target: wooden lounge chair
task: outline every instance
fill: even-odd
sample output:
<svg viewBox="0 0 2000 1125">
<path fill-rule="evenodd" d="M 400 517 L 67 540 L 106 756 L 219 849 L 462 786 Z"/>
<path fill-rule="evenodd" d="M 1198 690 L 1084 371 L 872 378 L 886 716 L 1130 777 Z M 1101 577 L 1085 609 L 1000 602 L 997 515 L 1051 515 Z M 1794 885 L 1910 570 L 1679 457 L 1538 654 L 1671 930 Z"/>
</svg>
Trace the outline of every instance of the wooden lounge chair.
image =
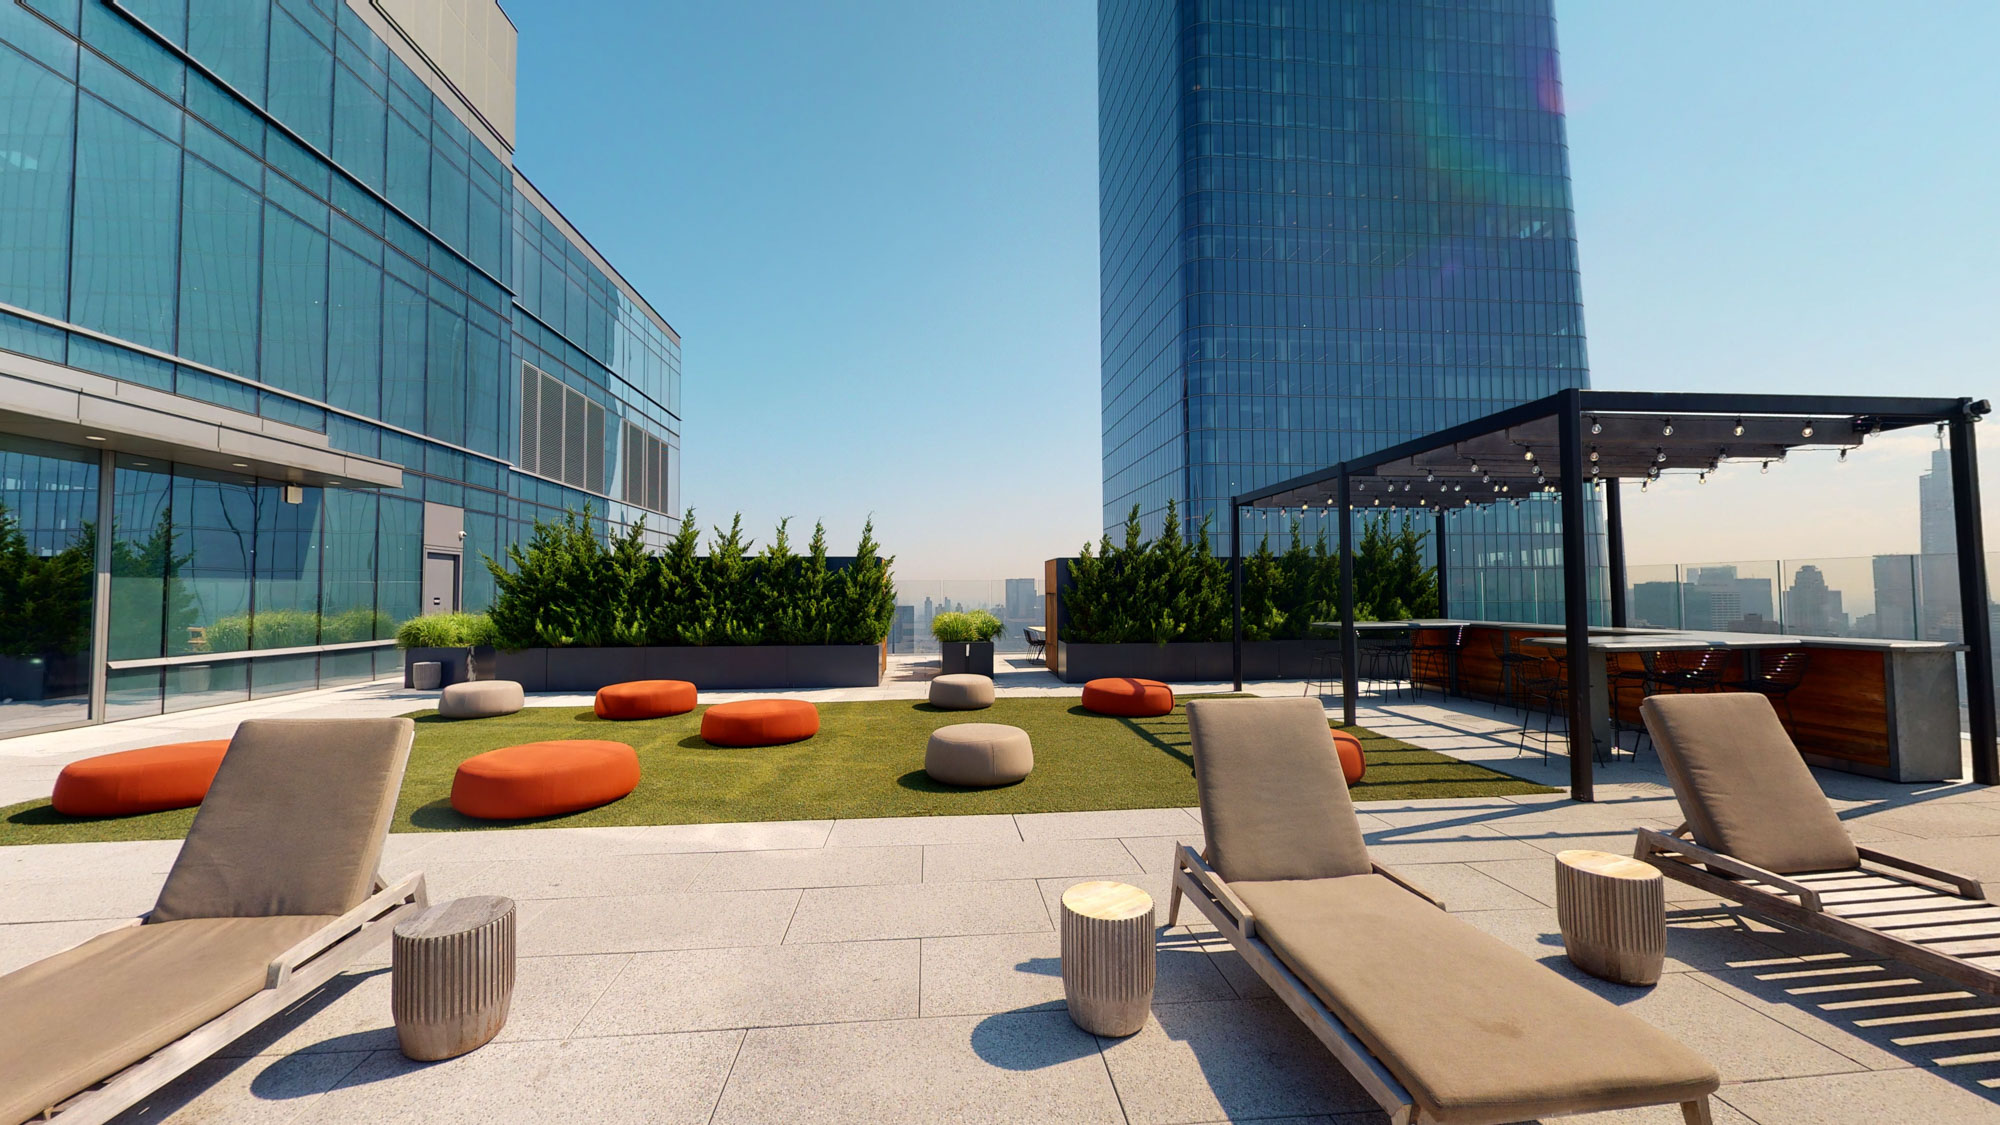
<svg viewBox="0 0 2000 1125">
<path fill-rule="evenodd" d="M 1641 829 L 1634 854 L 1666 875 L 1800 929 L 1815 931 L 1988 994 L 2000 995 L 2000 906 L 1992 903 L 1978 880 L 1854 845 L 1765 696 L 1759 693 L 1653 696 L 1640 709 L 1686 820 L 1671 834 Z"/>
<path fill-rule="evenodd" d="M 1174 924 L 1182 895 L 1194 902 L 1398 1125 L 1494 1125 L 1537 1117 L 1677 1103 L 1690 1125 L 1710 1123 L 1708 1099 L 1720 1082 L 1712 1065 L 1668 1035 L 1442 910 L 1442 905 L 1369 858 L 1323 710 L 1316 699 L 1194 701 L 1188 710 L 1207 849 L 1205 856 L 1184 845 L 1177 855 L 1168 925 Z"/>
<path fill-rule="evenodd" d="M 150 914 L 0 979 L 0 1122 L 49 1119 L 68 1125 L 103 1123 L 320 986 L 427 902 L 421 873 L 386 886 L 375 872 L 415 731 L 408 719 L 246 721 L 240 725 Z"/>
</svg>

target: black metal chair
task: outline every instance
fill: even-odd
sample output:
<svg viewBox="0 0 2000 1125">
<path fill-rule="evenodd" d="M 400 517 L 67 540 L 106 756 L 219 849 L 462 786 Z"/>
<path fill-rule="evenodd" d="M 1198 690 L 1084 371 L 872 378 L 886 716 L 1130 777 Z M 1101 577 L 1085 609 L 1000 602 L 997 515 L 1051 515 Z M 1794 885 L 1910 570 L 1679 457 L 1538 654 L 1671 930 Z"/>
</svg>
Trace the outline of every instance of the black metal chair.
<svg viewBox="0 0 2000 1125">
<path fill-rule="evenodd" d="M 1629 701 L 1635 710 L 1649 694 L 1654 673 L 1639 653 L 1612 653 L 1606 660 L 1609 718 L 1614 750 L 1622 748 L 1621 737 L 1626 730 L 1631 730 L 1635 736 L 1631 752 L 1635 760 L 1638 756 L 1641 739 L 1650 744 L 1650 736 L 1642 721 L 1628 725 L 1622 715 L 1622 707 Z"/>
<path fill-rule="evenodd" d="M 1412 630 L 1389 630 L 1376 633 L 1369 641 L 1362 655 L 1362 665 L 1367 679 L 1390 685 L 1382 694 L 1392 690 L 1401 693 L 1407 699 L 1414 690 L 1412 675 Z"/>
<path fill-rule="evenodd" d="M 1709 649 L 1693 651 L 1663 651 L 1656 655 L 1648 686 L 1652 689 L 1674 692 L 1712 692 L 1722 687 L 1729 654 L 1723 650 Z"/>
<path fill-rule="evenodd" d="M 1332 647 L 1312 652 L 1303 694 L 1309 696 L 1316 694 L 1331 695 L 1341 691 L 1344 678 L 1344 667 L 1339 646 L 1337 641 Z"/>
<path fill-rule="evenodd" d="M 1789 694 L 1799 686 L 1805 676 L 1809 663 L 1809 653 L 1804 650 L 1783 650 L 1765 655 L 1757 672 L 1740 681 L 1725 685 L 1732 690 L 1764 694 L 1783 714 L 1787 727 L 1793 724 L 1793 716 L 1788 700 Z"/>
<path fill-rule="evenodd" d="M 1434 683 L 1443 698 L 1449 698 L 1457 652 L 1462 644 L 1465 631 L 1465 625 L 1426 628 L 1423 632 L 1433 635 L 1428 639 L 1412 639 L 1410 654 L 1412 695 L 1418 693 Z"/>
<path fill-rule="evenodd" d="M 1499 680 L 1500 699 L 1502 703 L 1510 703 L 1520 711 L 1525 721 L 1529 707 L 1525 686 L 1526 680 L 1542 661 L 1541 657 L 1508 647 L 1508 634 L 1500 630 L 1493 630 L 1490 635 L 1490 645 L 1493 656 L 1500 669 Z"/>
<path fill-rule="evenodd" d="M 1046 641 L 1046 634 L 1045 627 L 1033 626 L 1024 626 L 1023 631 L 1024 640 L 1032 647 L 1031 659 L 1037 661 L 1043 660 Z"/>
<path fill-rule="evenodd" d="M 1566 738 L 1569 730 L 1568 711 L 1569 690 L 1566 661 L 1550 656 L 1531 656 L 1532 665 L 1523 667 L 1522 692 L 1529 707 L 1542 712 L 1541 751 L 1544 764 L 1549 760 L 1549 746 L 1556 718 L 1561 717 Z M 1528 709 L 1524 708 L 1517 755 L 1525 753 L 1530 724 Z"/>
</svg>

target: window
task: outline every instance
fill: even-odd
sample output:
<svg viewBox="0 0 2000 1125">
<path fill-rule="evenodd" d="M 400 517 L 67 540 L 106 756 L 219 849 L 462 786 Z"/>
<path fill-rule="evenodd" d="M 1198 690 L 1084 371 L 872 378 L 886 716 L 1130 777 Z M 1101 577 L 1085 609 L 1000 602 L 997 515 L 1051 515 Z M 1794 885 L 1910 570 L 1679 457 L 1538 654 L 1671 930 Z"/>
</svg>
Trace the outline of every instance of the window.
<svg viewBox="0 0 2000 1125">
<path fill-rule="evenodd" d="M 518 463 L 522 469 L 582 489 L 604 493 L 606 417 L 604 407 L 527 362 L 521 364 L 521 451 Z"/>
</svg>

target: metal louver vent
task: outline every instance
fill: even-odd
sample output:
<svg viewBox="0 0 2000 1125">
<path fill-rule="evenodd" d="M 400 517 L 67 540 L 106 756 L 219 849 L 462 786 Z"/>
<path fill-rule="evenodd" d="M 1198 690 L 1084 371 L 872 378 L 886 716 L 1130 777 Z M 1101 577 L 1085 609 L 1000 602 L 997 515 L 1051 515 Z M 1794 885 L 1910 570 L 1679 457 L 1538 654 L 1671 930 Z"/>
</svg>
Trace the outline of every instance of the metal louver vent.
<svg viewBox="0 0 2000 1125">
<path fill-rule="evenodd" d="M 583 453 L 586 462 L 582 486 L 593 492 L 603 493 L 606 489 L 605 473 L 606 415 L 604 407 L 596 402 L 590 402 L 585 410 L 586 432 Z"/>
<path fill-rule="evenodd" d="M 587 400 L 581 392 L 565 388 L 564 396 L 565 402 L 563 422 L 563 452 L 561 480 L 575 487 L 583 487 L 586 480 Z"/>
<path fill-rule="evenodd" d="M 520 391 L 520 450 L 518 466 L 529 473 L 539 472 L 539 394 L 541 373 L 531 365 L 523 363 L 521 368 Z"/>
</svg>

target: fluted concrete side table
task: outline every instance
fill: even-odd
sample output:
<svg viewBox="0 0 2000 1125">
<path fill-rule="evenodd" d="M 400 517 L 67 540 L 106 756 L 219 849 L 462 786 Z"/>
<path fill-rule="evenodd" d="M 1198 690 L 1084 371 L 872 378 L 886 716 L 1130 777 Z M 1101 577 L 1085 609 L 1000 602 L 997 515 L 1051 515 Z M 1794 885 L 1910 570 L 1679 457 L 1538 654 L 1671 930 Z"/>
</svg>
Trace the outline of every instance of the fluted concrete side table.
<svg viewBox="0 0 2000 1125">
<path fill-rule="evenodd" d="M 515 977 L 516 908 L 513 899 L 480 895 L 435 905 L 394 928 L 392 951 L 392 1010 L 402 1052 L 410 1058 L 424 1062 L 460 1056 L 490 1041 L 506 1023 Z"/>
<path fill-rule="evenodd" d="M 1569 850 L 1558 853 L 1555 862 L 1559 923 L 1569 960 L 1585 971 L 1604 980 L 1639 986 L 1656 984 L 1662 972 L 1666 942 L 1663 880 L 1659 871 L 1643 861 L 1598 851 Z"/>
<path fill-rule="evenodd" d="M 1153 903 L 1149 894 L 1138 888 L 1117 882 L 1097 881 L 1074 885 L 1063 893 L 1060 929 L 1062 975 L 1068 1012 L 1079 1027 L 1094 1034 L 1116 1037 L 1133 1035 L 1143 1027 L 1149 1013 L 1156 975 Z"/>
</svg>

